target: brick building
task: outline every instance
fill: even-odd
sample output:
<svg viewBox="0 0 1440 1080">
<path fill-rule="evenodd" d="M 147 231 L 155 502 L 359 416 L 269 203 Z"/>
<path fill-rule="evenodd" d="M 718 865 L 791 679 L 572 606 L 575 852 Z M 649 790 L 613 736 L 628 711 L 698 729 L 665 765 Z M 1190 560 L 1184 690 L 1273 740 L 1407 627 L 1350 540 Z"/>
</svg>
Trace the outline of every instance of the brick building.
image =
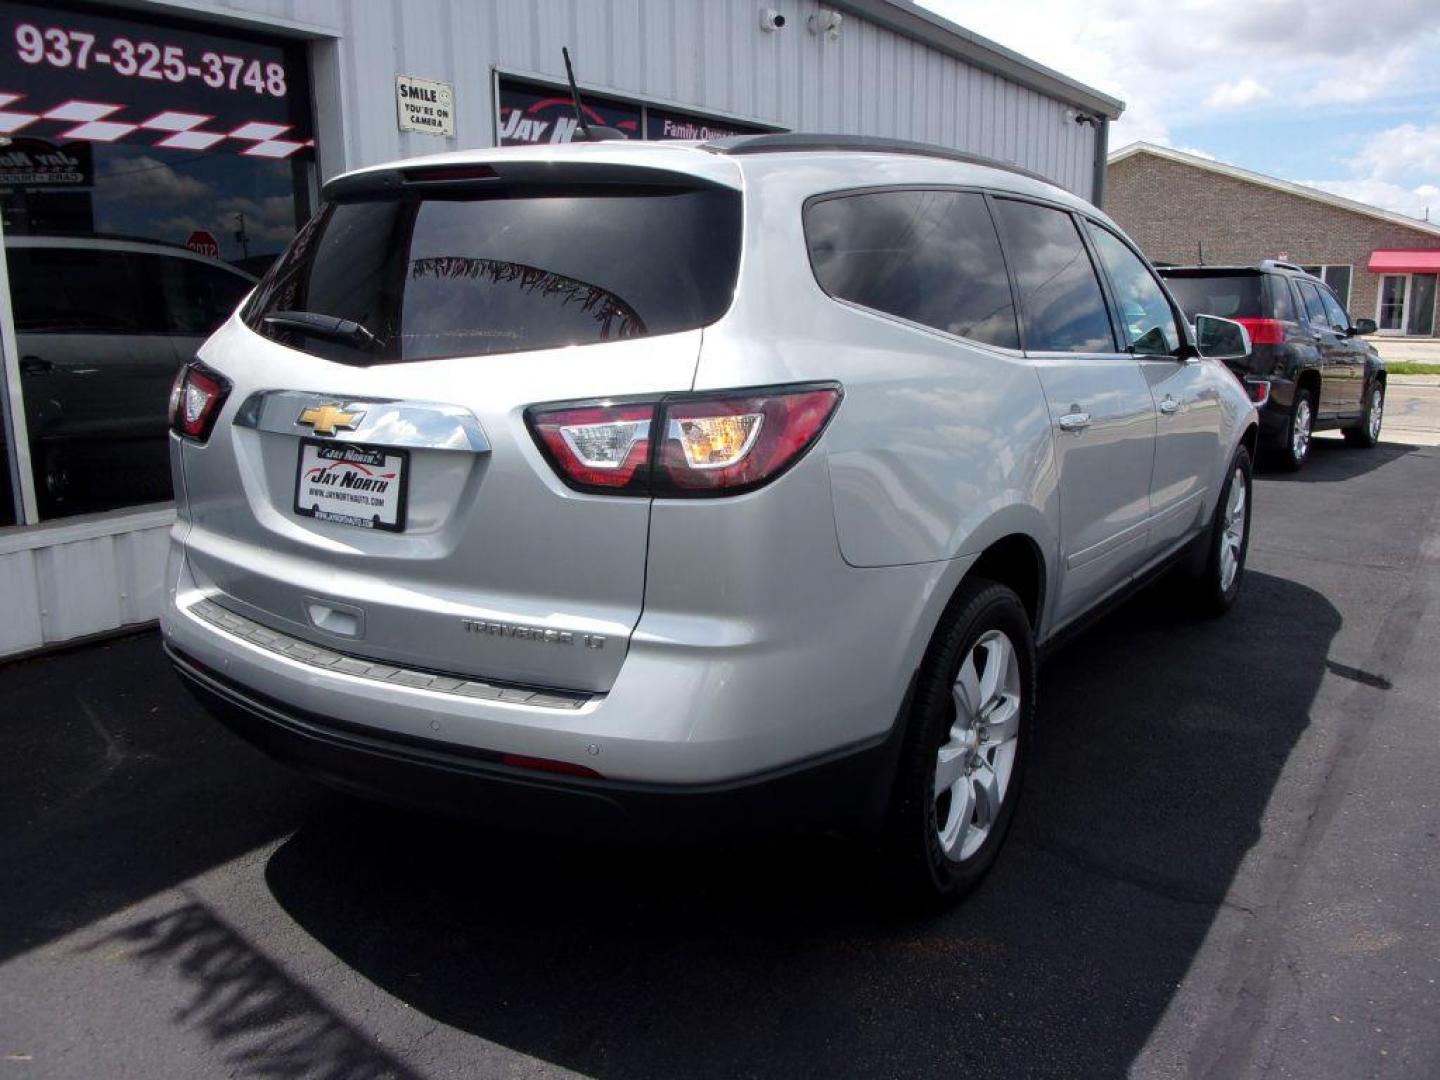
<svg viewBox="0 0 1440 1080">
<path fill-rule="evenodd" d="M 1354 317 L 1373 317 L 1384 334 L 1435 335 L 1437 275 L 1440 271 L 1440 226 L 1300 185 L 1167 148 L 1137 142 L 1109 155 L 1105 207 L 1154 261 L 1175 263 L 1248 264 L 1269 257 L 1299 264 L 1329 282 Z"/>
</svg>

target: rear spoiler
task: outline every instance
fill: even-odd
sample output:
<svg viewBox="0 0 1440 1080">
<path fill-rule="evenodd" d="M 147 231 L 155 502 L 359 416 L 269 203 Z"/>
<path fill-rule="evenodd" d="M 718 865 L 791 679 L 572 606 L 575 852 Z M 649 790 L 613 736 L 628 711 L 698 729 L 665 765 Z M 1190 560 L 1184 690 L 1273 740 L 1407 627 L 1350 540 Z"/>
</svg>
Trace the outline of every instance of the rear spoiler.
<svg viewBox="0 0 1440 1080">
<path fill-rule="evenodd" d="M 713 189 L 736 190 L 693 174 L 632 164 L 601 162 L 528 160 L 495 162 L 455 163 L 391 167 L 342 175 L 322 185 L 322 197 L 329 202 L 377 201 L 398 199 L 483 197 L 486 193 L 526 189 L 569 189 L 624 188 L 658 192 Z"/>
</svg>

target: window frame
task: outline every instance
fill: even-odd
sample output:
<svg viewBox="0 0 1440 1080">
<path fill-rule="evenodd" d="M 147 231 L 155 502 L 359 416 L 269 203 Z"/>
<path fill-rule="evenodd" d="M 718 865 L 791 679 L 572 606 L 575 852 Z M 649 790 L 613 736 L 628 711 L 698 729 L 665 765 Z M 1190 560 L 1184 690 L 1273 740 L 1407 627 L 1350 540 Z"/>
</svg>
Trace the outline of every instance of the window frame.
<svg viewBox="0 0 1440 1080">
<path fill-rule="evenodd" d="M 951 341 L 1017 358 L 1025 356 L 1023 323 L 1013 273 L 1010 267 L 1003 235 L 990 203 L 990 189 L 977 185 L 919 182 L 859 186 L 813 194 L 803 199 L 801 207 L 801 238 L 812 284 L 828 299 L 858 312 L 877 317 Z M 953 333 L 836 295 L 825 289 L 816 270 L 804 219 L 812 206 L 832 200 L 865 195 L 915 191 L 981 195 L 994 230 L 1009 290 L 1016 323 L 1016 337 L 1021 346 L 1014 349 Z"/>
</svg>

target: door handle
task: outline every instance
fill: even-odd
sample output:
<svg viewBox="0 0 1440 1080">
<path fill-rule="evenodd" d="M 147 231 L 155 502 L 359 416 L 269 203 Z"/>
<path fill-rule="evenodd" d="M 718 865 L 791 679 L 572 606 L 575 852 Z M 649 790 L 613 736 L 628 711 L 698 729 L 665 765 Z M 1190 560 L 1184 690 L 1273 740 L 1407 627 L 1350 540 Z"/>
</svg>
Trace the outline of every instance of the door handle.
<svg viewBox="0 0 1440 1080">
<path fill-rule="evenodd" d="M 22 374 L 29 375 L 41 375 L 50 373 L 54 367 L 53 363 L 33 355 L 28 355 L 21 358 L 19 366 Z"/>
<path fill-rule="evenodd" d="M 1089 412 L 1075 411 L 1061 416 L 1058 420 L 1058 424 L 1061 429 L 1068 432 L 1078 432 L 1090 427 L 1091 419 Z"/>
<path fill-rule="evenodd" d="M 1179 403 L 1171 396 L 1167 395 L 1160 403 L 1158 407 L 1160 412 L 1166 415 L 1173 415 L 1179 410 Z"/>
</svg>

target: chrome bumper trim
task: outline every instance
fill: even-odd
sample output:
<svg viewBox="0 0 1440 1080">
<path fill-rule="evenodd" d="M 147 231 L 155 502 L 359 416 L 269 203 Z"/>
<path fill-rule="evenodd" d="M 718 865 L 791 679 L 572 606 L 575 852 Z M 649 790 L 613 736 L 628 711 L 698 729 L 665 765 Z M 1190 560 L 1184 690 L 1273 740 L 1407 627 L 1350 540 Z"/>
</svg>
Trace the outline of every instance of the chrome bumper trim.
<svg viewBox="0 0 1440 1080">
<path fill-rule="evenodd" d="M 183 609 L 206 623 L 255 647 L 308 666 L 371 681 L 478 699 L 554 709 L 579 709 L 592 699 L 591 695 L 551 690 L 531 690 L 493 685 L 476 680 L 424 672 L 343 654 L 284 634 L 230 611 L 212 600 L 202 599 Z"/>
</svg>

